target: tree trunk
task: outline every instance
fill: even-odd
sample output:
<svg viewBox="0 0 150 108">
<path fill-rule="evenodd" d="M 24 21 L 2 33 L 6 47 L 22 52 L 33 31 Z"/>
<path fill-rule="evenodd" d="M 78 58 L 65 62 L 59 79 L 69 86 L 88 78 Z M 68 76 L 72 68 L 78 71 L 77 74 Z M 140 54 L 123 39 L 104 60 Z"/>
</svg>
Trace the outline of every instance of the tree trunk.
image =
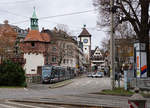
<svg viewBox="0 0 150 108">
<path fill-rule="evenodd" d="M 145 43 L 146 43 L 146 47 L 147 59 L 147 76 L 150 77 L 150 65 L 149 61 L 150 63 L 149 56 L 149 5 L 148 0 L 142 0 L 141 3 L 141 18 L 140 33 L 139 32 L 140 36 L 139 34 L 140 41 L 141 41 Z"/>
</svg>

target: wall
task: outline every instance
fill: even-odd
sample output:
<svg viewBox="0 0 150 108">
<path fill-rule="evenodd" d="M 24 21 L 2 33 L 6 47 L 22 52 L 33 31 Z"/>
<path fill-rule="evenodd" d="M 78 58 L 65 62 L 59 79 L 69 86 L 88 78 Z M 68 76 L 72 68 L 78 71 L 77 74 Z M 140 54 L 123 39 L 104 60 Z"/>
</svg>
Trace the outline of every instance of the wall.
<svg viewBox="0 0 150 108">
<path fill-rule="evenodd" d="M 24 58 L 26 59 L 26 63 L 24 67 L 25 71 L 26 69 L 26 74 L 37 74 L 37 67 L 39 66 L 43 66 L 44 64 L 44 55 L 42 54 L 37 54 L 29 53 L 31 54 L 26 53 L 25 55 L 24 53 Z"/>
</svg>

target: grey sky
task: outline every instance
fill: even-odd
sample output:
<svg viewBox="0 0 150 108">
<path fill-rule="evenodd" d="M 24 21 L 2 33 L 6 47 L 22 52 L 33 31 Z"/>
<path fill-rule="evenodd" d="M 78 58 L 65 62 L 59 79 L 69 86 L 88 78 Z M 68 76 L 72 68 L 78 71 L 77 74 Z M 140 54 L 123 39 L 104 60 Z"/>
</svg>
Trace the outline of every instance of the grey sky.
<svg viewBox="0 0 150 108">
<path fill-rule="evenodd" d="M 1 15 L 0 19 L 0 23 L 4 23 L 2 22 L 7 19 L 7 21 L 8 19 L 10 24 L 16 25 L 22 28 L 28 28 L 30 25 L 30 21 L 29 19 L 32 15 L 34 5 L 36 8 L 36 13 L 38 18 L 50 16 L 52 16 L 64 14 L 78 12 L 90 10 L 94 9 L 94 8 L 92 4 L 92 0 L 1 0 L 0 3 L 0 15 Z M 74 35 L 78 36 L 81 31 L 84 24 L 88 25 L 87 26 L 88 31 L 91 33 L 92 37 L 92 49 L 96 48 L 94 47 L 96 46 L 100 46 L 100 42 L 105 35 L 106 34 L 102 31 L 98 31 L 96 27 L 97 13 L 96 11 L 91 11 L 93 12 L 82 13 L 82 14 L 66 16 L 51 18 L 40 20 L 39 18 L 39 24 L 40 30 L 42 27 L 46 28 L 51 29 L 54 27 L 58 24 L 63 24 L 68 25 L 69 29 L 72 33 Z M 15 23 L 21 21 L 25 21 L 21 23 Z"/>
</svg>

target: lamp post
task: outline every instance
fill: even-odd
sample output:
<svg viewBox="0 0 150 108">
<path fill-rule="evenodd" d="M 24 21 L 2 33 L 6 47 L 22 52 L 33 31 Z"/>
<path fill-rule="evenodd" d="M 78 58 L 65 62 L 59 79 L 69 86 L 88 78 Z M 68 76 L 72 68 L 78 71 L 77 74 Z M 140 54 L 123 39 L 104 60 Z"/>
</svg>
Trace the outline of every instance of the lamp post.
<svg viewBox="0 0 150 108">
<path fill-rule="evenodd" d="M 115 87 L 115 63 L 114 65 L 115 59 L 115 55 L 114 48 L 115 44 L 114 39 L 114 0 L 110 0 L 111 10 L 111 32 L 110 45 L 110 50 L 111 64 L 111 85 L 113 90 Z"/>
</svg>

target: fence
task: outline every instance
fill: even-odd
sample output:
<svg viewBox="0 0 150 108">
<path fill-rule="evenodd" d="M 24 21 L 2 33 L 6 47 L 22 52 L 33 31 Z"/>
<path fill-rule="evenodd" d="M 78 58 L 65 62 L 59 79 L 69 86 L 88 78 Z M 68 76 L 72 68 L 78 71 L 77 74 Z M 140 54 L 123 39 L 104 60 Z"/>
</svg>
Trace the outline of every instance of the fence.
<svg viewBox="0 0 150 108">
<path fill-rule="evenodd" d="M 42 79 L 40 75 L 36 75 L 32 76 L 26 76 L 26 80 L 27 84 L 34 83 L 41 83 Z"/>
<path fill-rule="evenodd" d="M 150 90 L 150 78 L 132 78 L 130 82 L 130 86 L 134 88 L 135 87 L 137 87 L 144 90 Z"/>
</svg>

